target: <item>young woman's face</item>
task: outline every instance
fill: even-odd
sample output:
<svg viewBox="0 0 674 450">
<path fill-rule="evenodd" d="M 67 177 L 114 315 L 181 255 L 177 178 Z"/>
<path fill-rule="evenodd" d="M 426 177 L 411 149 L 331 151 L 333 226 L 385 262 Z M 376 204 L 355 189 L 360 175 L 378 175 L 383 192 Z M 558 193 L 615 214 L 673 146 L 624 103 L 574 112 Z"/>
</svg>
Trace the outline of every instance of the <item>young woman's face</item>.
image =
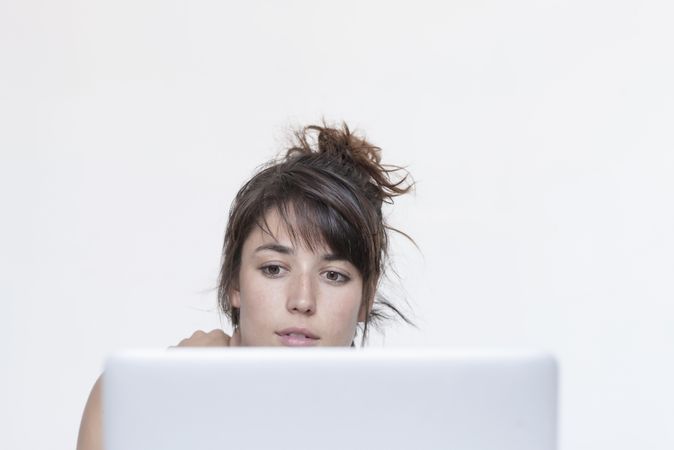
<svg viewBox="0 0 674 450">
<path fill-rule="evenodd" d="M 230 296 L 232 306 L 240 309 L 239 323 L 241 336 L 241 345 L 250 346 L 350 346 L 354 338 L 358 321 L 364 319 L 364 310 L 361 306 L 363 282 L 360 272 L 348 261 L 334 258 L 329 248 L 318 248 L 313 252 L 303 246 L 294 246 L 283 222 L 276 211 L 267 214 L 266 219 L 273 236 L 256 227 L 247 238 L 243 245 L 238 287 Z"/>
</svg>

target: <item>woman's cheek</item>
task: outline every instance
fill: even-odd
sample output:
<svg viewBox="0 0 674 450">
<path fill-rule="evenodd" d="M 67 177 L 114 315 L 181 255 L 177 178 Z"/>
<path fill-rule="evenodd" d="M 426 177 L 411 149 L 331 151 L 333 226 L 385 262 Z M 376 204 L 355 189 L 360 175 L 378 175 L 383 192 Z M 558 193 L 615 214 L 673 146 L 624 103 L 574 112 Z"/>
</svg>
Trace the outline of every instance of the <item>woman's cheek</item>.
<svg viewBox="0 0 674 450">
<path fill-rule="evenodd" d="M 328 315 L 331 320 L 328 321 L 331 327 L 330 334 L 332 335 L 336 345 L 350 345 L 356 330 L 359 307 L 359 303 L 354 301 L 351 295 L 347 298 L 335 300 L 333 304 L 340 306 L 330 311 Z"/>
<path fill-rule="evenodd" d="M 240 320 L 243 345 L 251 346 L 268 345 L 272 344 L 270 337 L 273 331 L 274 303 L 278 294 L 269 284 L 269 280 L 254 273 L 248 272 L 241 277 L 241 315 Z"/>
</svg>

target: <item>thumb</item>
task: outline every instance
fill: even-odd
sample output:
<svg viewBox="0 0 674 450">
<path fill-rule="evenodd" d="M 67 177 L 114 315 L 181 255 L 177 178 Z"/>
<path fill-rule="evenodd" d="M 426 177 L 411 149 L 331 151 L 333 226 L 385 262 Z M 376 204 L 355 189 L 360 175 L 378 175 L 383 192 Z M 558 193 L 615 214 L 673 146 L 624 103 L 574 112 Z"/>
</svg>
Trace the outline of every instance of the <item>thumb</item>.
<svg viewBox="0 0 674 450">
<path fill-rule="evenodd" d="M 229 341 L 229 346 L 232 347 L 241 346 L 241 339 L 240 328 L 236 327 L 234 330 L 232 335 Z"/>
</svg>

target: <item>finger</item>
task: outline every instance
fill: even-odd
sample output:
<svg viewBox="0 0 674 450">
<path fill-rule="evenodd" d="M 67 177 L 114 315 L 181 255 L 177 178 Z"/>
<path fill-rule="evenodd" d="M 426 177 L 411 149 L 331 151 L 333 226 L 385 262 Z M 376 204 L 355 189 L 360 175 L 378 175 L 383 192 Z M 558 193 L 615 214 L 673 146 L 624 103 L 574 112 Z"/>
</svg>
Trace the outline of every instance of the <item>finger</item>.
<svg viewBox="0 0 674 450">
<path fill-rule="evenodd" d="M 205 336 L 207 334 L 202 330 L 197 330 L 192 334 L 191 338 L 196 338 Z"/>
<path fill-rule="evenodd" d="M 202 341 L 202 339 L 198 337 L 195 338 L 194 335 L 192 337 L 181 340 L 178 344 L 177 347 L 188 347 L 201 346 L 200 341 Z"/>
<path fill-rule="evenodd" d="M 229 346 L 233 347 L 242 345 L 241 344 L 241 339 L 240 330 L 238 326 L 234 331 L 229 341 Z"/>
<path fill-rule="evenodd" d="M 223 330 L 219 329 L 215 329 L 211 331 L 207 334 L 209 340 L 203 345 L 208 346 L 228 346 L 230 338 Z"/>
</svg>

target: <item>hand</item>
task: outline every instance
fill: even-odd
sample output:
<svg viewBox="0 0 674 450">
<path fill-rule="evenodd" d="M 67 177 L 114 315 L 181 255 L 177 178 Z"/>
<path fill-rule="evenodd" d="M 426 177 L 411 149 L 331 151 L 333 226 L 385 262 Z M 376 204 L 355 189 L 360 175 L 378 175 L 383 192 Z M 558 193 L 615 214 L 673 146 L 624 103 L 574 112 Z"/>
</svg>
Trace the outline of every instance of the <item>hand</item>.
<svg viewBox="0 0 674 450">
<path fill-rule="evenodd" d="M 193 333 L 191 337 L 182 340 L 176 347 L 227 347 L 240 346 L 240 333 L 238 328 L 236 328 L 231 338 L 220 329 L 215 329 L 207 333 L 201 330 L 198 330 Z"/>
</svg>

